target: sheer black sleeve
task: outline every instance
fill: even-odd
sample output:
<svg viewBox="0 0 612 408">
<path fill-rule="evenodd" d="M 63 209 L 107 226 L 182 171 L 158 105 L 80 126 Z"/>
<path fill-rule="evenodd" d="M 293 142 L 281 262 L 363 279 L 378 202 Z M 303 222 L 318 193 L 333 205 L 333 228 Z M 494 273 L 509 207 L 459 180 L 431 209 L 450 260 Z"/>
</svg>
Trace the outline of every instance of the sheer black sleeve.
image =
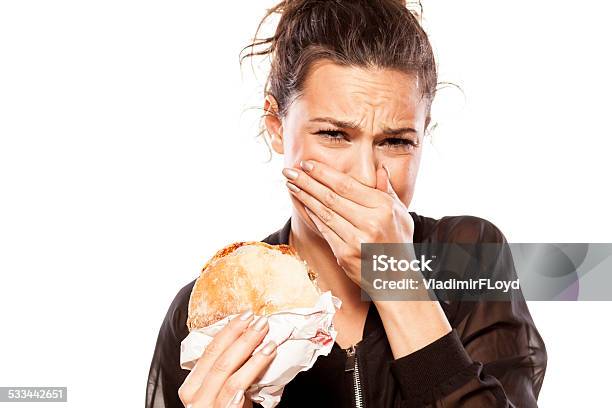
<svg viewBox="0 0 612 408">
<path fill-rule="evenodd" d="M 180 290 L 171 304 L 168 310 L 160 328 L 149 372 L 146 393 L 146 408 L 185 408 L 178 396 L 178 390 L 190 371 L 180 368 L 180 343 L 189 333 L 186 325 L 189 297 L 195 280 Z"/>
<path fill-rule="evenodd" d="M 393 361 L 392 372 L 399 385 L 402 396 L 402 406 L 463 407 L 537 407 L 537 398 L 542 385 L 547 361 L 545 345 L 535 326 L 521 291 L 517 291 L 510 301 L 471 301 L 451 302 L 443 307 L 452 309 L 452 313 L 447 313 L 453 330 L 443 337 L 415 352 Z M 478 242 L 497 242 L 507 244 L 506 239 L 498 228 L 488 221 L 475 217 L 463 217 L 459 224 L 443 223 L 443 230 L 436 230 L 434 239 L 443 238 L 448 241 L 465 243 Z M 502 244 L 494 267 L 505 268 L 513 264 L 509 247 Z"/>
</svg>

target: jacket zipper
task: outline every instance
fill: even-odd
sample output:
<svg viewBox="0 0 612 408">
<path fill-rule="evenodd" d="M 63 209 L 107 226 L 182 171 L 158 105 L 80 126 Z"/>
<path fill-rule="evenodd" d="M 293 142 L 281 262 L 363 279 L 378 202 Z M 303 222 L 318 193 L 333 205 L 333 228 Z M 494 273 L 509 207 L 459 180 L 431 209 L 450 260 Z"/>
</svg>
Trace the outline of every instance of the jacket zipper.
<svg viewBox="0 0 612 408">
<path fill-rule="evenodd" d="M 364 406 L 362 397 L 361 382 L 359 371 L 358 360 L 356 354 L 356 347 L 357 346 L 353 345 L 346 350 L 347 358 L 345 368 L 345 372 L 353 372 L 353 382 L 355 402 L 355 408 L 363 408 Z"/>
</svg>

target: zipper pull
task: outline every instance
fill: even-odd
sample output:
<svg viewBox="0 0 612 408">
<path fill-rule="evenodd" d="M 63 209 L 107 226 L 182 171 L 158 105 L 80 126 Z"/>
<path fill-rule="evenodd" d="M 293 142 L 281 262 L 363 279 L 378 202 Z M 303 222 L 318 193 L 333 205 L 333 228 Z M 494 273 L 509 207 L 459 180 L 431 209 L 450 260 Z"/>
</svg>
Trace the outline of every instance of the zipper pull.
<svg viewBox="0 0 612 408">
<path fill-rule="evenodd" d="M 355 364 L 356 360 L 355 353 L 356 349 L 355 345 L 351 345 L 348 349 L 346 349 L 347 358 L 345 366 L 345 372 L 350 372 L 355 370 Z"/>
</svg>

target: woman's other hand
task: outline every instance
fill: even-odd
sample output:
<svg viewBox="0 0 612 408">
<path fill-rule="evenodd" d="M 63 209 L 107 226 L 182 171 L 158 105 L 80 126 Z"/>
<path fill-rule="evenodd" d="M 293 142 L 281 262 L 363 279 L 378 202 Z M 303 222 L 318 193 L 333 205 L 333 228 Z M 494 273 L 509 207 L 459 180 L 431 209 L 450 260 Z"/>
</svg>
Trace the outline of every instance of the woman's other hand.
<svg viewBox="0 0 612 408">
<path fill-rule="evenodd" d="M 264 315 L 253 321 L 253 313 L 248 311 L 230 321 L 221 331 L 216 334 L 179 389 L 179 396 L 185 407 L 200 408 L 252 407 L 251 401 L 245 399 L 244 391 L 262 375 L 275 356 L 277 345 L 273 342 L 269 342 L 260 351 L 252 353 L 262 341 L 268 331 L 268 321 Z"/>
</svg>

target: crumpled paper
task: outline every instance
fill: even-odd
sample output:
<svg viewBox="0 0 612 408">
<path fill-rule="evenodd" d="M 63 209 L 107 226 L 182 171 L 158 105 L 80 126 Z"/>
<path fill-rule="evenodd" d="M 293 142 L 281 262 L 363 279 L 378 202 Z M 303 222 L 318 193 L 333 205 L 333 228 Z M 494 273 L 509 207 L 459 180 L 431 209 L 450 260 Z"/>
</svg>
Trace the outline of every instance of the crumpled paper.
<svg viewBox="0 0 612 408">
<path fill-rule="evenodd" d="M 297 308 L 268 315 L 269 330 L 259 346 L 255 349 L 254 353 L 258 351 L 270 341 L 280 344 L 277 349 L 277 354 L 266 371 L 256 384 L 251 385 L 245 392 L 246 396 L 266 408 L 275 407 L 280 401 L 284 386 L 288 383 L 300 372 L 311 369 L 319 355 L 328 355 L 332 348 L 337 334 L 332 322 L 337 309 L 341 308 L 341 300 L 333 296 L 329 290 L 320 296 L 314 307 L 310 308 Z M 181 343 L 180 363 L 182 368 L 191 370 L 213 337 L 217 333 L 233 318 L 238 315 L 232 315 L 204 328 L 193 330 L 188 335 Z"/>
</svg>

